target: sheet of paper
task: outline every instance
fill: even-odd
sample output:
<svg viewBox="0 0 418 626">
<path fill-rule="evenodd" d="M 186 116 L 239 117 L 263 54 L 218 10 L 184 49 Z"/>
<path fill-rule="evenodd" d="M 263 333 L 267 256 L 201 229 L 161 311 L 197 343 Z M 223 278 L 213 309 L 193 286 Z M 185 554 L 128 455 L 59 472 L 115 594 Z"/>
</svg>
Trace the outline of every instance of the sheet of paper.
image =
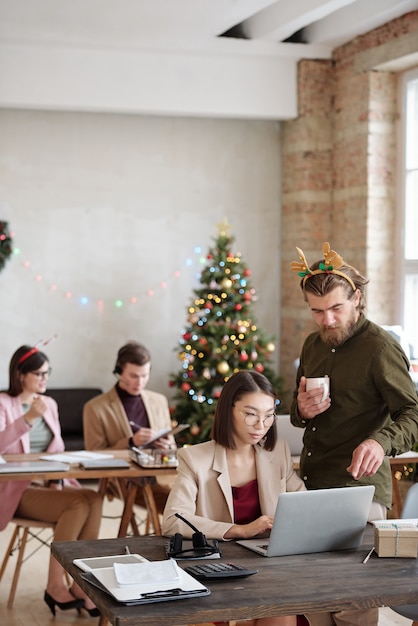
<svg viewBox="0 0 418 626">
<path fill-rule="evenodd" d="M 121 563 L 116 562 L 113 566 L 116 580 L 119 585 L 144 585 L 153 584 L 158 585 L 167 583 L 178 584 L 180 577 L 179 568 L 174 560 L 170 559 L 169 560 L 140 563 Z"/>
<path fill-rule="evenodd" d="M 114 455 L 110 453 L 99 453 L 83 450 L 84 451 L 65 452 L 41 456 L 40 458 L 43 460 L 52 461 L 57 461 L 67 463 L 78 463 L 82 460 L 97 460 L 104 459 L 113 458 Z"/>
</svg>

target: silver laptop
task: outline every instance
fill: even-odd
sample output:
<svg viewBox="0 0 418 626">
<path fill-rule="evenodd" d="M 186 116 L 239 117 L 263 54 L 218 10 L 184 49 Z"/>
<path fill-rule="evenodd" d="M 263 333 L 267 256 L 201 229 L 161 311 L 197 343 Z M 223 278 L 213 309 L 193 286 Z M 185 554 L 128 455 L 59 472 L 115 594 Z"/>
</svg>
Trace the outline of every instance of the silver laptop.
<svg viewBox="0 0 418 626">
<path fill-rule="evenodd" d="M 17 473 L 28 473 L 32 472 L 36 473 L 53 472 L 60 472 L 69 470 L 70 465 L 58 462 L 40 461 L 24 461 L 20 462 L 10 462 L 0 463 L 0 474 Z"/>
<path fill-rule="evenodd" d="M 276 423 L 279 437 L 287 441 L 289 445 L 291 456 L 300 456 L 303 446 L 303 436 L 306 429 L 295 427 L 290 420 L 290 415 L 286 414 L 278 415 Z"/>
<path fill-rule="evenodd" d="M 350 487 L 314 490 L 298 492 L 286 492 L 279 496 L 273 525 L 269 539 L 257 539 L 239 540 L 237 543 L 267 557 L 301 554 L 358 548 L 361 544 L 375 488 L 371 486 L 355 486 Z"/>
</svg>

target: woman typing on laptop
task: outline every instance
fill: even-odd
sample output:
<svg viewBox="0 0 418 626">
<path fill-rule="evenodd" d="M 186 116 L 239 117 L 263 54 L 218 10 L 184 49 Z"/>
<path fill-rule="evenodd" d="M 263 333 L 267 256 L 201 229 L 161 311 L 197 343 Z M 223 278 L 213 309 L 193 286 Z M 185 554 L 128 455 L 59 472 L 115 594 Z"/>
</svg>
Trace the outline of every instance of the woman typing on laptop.
<svg viewBox="0 0 418 626">
<path fill-rule="evenodd" d="M 51 398 L 44 396 L 50 372 L 48 357 L 36 347 L 22 346 L 13 354 L 9 368 L 9 390 L 0 394 L 0 454 L 9 454 L 49 452 L 62 452 L 64 448 L 60 427 L 56 402 Z M 51 481 L 45 485 L 33 484 L 28 481 L 0 482 L 0 530 L 4 529 L 13 516 L 55 523 L 54 540 L 61 541 L 97 538 L 101 519 L 102 501 L 99 494 L 89 489 L 82 489 L 76 480 L 62 486 L 62 481 Z M 92 617 L 99 614 L 97 609 L 75 582 L 69 590 L 66 585 L 62 566 L 51 555 L 44 599 L 54 616 L 56 605 L 62 610 L 85 608 Z"/>
<path fill-rule="evenodd" d="M 180 449 L 178 453 L 179 465 L 177 479 L 167 501 L 163 516 L 163 535 L 173 535 L 178 532 L 190 537 L 192 530 L 174 514 L 179 513 L 209 538 L 225 540 L 250 538 L 270 532 L 279 494 L 285 491 L 299 491 L 305 489 L 303 482 L 294 471 L 288 444 L 277 437 L 275 408 L 276 404 L 276 393 L 266 377 L 256 371 L 238 371 L 226 382 L 217 404 L 214 417 L 211 441 Z M 253 624 L 259 626 L 296 626 L 296 615 L 253 620 Z"/>
</svg>

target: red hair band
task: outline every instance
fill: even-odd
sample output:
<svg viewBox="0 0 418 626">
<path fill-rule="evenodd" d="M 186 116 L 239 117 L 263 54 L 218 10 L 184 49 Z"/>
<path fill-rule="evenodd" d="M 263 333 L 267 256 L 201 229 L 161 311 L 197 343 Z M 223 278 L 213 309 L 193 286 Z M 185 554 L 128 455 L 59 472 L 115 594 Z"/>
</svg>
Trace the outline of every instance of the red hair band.
<svg viewBox="0 0 418 626">
<path fill-rule="evenodd" d="M 52 337 L 45 341 L 41 340 L 32 348 L 28 351 L 22 355 L 18 361 L 18 365 L 19 365 L 29 358 L 31 356 L 39 351 L 38 346 L 42 345 L 43 346 L 47 345 L 48 344 L 52 341 L 57 338 L 57 334 L 56 334 L 52 336 Z"/>
<path fill-rule="evenodd" d="M 38 352 L 38 348 L 36 347 L 34 347 L 22 355 L 18 361 L 18 365 L 19 365 L 32 355 L 37 352 Z"/>
</svg>

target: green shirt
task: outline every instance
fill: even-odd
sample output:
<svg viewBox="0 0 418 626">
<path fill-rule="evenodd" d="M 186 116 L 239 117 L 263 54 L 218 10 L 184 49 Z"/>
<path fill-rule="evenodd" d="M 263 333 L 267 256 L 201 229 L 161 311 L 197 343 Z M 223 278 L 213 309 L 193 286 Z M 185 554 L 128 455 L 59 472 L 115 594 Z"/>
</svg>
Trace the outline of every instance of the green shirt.
<svg viewBox="0 0 418 626">
<path fill-rule="evenodd" d="M 392 503 L 392 489 L 390 465 L 388 457 L 410 450 L 418 437 L 418 397 L 409 372 L 409 362 L 399 343 L 387 332 L 361 315 L 354 334 L 342 346 L 332 347 L 322 341 L 318 332 L 310 333 L 303 346 L 297 376 L 297 384 L 291 409 L 291 420 L 294 425 L 305 428 L 304 445 L 300 460 L 301 475 L 308 489 L 326 488 L 367 484 L 375 484 L 375 500 L 391 509 Z M 312 377 L 321 377 L 326 375 L 330 377 L 331 407 L 311 420 L 302 420 L 297 410 L 297 389 L 301 376 Z M 376 474 L 356 481 L 346 469 L 350 465 L 353 450 L 366 438 L 373 438 L 381 444 L 387 456 Z"/>
</svg>

